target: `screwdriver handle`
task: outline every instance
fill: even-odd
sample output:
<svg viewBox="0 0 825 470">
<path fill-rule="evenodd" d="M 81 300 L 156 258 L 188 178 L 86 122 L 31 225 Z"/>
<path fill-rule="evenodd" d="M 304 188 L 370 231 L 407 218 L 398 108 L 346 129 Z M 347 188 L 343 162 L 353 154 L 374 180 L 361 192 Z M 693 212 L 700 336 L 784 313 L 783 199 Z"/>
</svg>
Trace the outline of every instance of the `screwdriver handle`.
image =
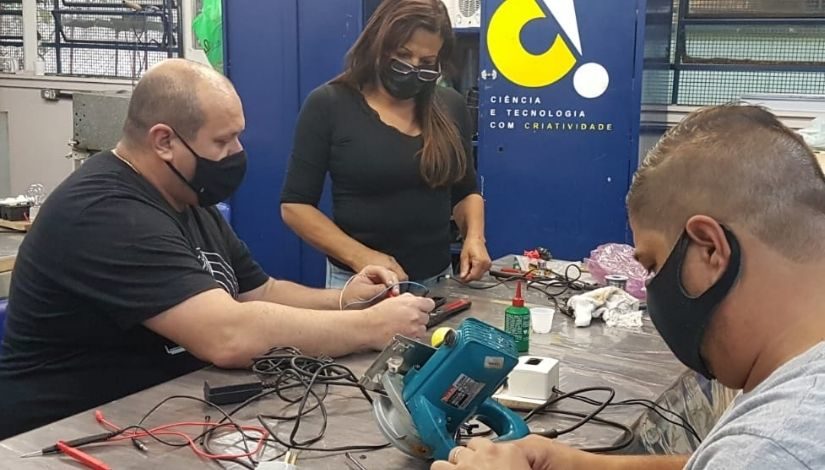
<svg viewBox="0 0 825 470">
<path fill-rule="evenodd" d="M 119 432 L 107 432 L 88 436 L 67 441 L 63 441 L 65 445 L 72 447 L 78 447 L 93 443 L 105 441 L 117 434 Z M 55 445 L 42 449 L 41 454 L 44 455 L 53 454 L 60 451 L 59 446 Z"/>
<path fill-rule="evenodd" d="M 62 441 L 58 441 L 57 446 L 60 452 L 84 465 L 85 466 L 93 470 L 112 470 L 109 466 L 100 460 L 80 450 L 70 446 L 66 443 Z"/>
<path fill-rule="evenodd" d="M 99 442 L 105 441 L 114 436 L 118 432 L 110 432 L 112 431 L 98 434 L 75 439 L 67 441 L 63 441 L 65 445 L 72 447 L 78 447 L 89 444 Z"/>
</svg>

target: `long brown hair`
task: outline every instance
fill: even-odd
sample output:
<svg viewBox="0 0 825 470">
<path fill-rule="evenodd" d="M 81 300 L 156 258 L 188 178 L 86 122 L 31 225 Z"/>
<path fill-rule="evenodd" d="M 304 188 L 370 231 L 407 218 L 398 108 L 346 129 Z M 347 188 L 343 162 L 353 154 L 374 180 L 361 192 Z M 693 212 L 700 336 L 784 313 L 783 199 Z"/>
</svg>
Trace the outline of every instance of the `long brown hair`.
<svg viewBox="0 0 825 470">
<path fill-rule="evenodd" d="M 444 67 L 452 53 L 454 38 L 448 12 L 441 0 L 384 0 L 375 11 L 361 34 L 347 55 L 344 72 L 334 79 L 332 83 L 342 83 L 359 90 L 376 83 L 380 67 L 389 60 L 391 55 L 409 41 L 413 33 L 420 28 L 439 35 L 444 42 L 438 56 L 438 62 Z M 423 178 L 430 187 L 446 186 L 463 178 L 467 171 L 467 157 L 460 134 L 456 126 L 445 113 L 443 105 L 435 92 L 416 96 L 416 116 L 422 129 L 423 145 L 420 155 L 420 171 Z"/>
</svg>

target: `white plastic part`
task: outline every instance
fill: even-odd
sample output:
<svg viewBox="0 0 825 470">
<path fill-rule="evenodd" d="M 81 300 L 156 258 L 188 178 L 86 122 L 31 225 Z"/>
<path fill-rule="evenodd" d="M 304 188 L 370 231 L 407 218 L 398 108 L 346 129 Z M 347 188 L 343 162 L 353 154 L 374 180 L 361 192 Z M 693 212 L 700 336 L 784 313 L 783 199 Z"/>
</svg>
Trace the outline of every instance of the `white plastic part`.
<svg viewBox="0 0 825 470">
<path fill-rule="evenodd" d="M 553 388 L 559 386 L 559 361 L 550 357 L 521 356 L 517 365 L 508 377 L 507 395 L 521 397 L 534 400 L 548 400 L 553 394 Z"/>
</svg>

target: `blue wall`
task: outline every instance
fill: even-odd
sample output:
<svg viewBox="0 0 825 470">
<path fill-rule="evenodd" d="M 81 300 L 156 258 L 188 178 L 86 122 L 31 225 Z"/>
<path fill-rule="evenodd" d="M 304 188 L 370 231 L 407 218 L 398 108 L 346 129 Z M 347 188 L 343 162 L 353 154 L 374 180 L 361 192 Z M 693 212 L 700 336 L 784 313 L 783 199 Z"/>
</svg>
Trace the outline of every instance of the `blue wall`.
<svg viewBox="0 0 825 470">
<path fill-rule="evenodd" d="M 641 48 L 644 20 L 636 12 L 645 10 L 639 0 L 578 0 L 574 3 L 582 52 L 544 3 L 538 2 L 544 15 L 527 23 L 518 35 L 521 43 L 531 54 L 540 54 L 548 50 L 558 34 L 575 57 L 575 64 L 559 81 L 540 87 L 518 85 L 527 82 L 515 76 L 511 80 L 493 59 L 488 39 L 483 40 L 481 51 L 479 169 L 486 201 L 488 249 L 493 257 L 541 246 L 549 248 L 557 258 L 580 259 L 601 242 L 626 242 L 628 235 L 624 199 L 637 159 L 637 141 L 640 110 Z M 588 63 L 601 64 L 609 75 L 609 85 L 602 95 L 591 99 L 581 96 L 574 85 L 574 77 L 580 67 Z M 489 39 L 492 14 L 512 0 L 487 0 L 484 4 L 482 30 Z M 565 127 L 584 124 L 602 126 L 602 130 L 572 130 Z M 531 117 L 530 112 L 550 112 L 553 117 Z M 534 130 L 533 123 L 545 128 L 549 123 L 555 130 Z M 507 97 L 517 97 L 518 104 L 506 104 Z"/>
<path fill-rule="evenodd" d="M 633 171 L 636 167 L 645 0 L 574 0 L 581 52 L 542 0 L 483 0 L 483 25 L 477 34 L 480 39 L 480 68 L 488 77 L 480 81 L 481 98 L 479 172 L 486 201 L 488 249 L 493 257 L 545 245 L 559 258 L 580 259 L 599 243 L 628 240 L 624 197 Z M 297 238 L 280 220 L 279 196 L 292 144 L 294 125 L 301 104 L 309 92 L 341 71 L 344 56 L 364 25 L 364 19 L 377 4 L 376 0 L 225 0 L 224 5 L 226 71 L 244 102 L 247 130 L 242 139 L 250 157 L 247 178 L 232 202 L 232 221 L 237 232 L 270 275 L 320 287 L 324 279 L 324 258 Z M 543 16 L 511 31 L 527 51 L 537 55 L 547 50 L 559 33 L 575 57 L 575 65 L 559 80 L 550 85 L 529 89 L 506 77 L 490 57 L 487 36 L 491 16 L 506 2 L 533 2 L 540 7 Z M 576 71 L 585 63 L 600 63 L 609 74 L 609 86 L 602 96 L 588 99 L 577 94 L 574 82 Z M 610 125 L 610 130 L 594 131 L 524 129 L 525 122 L 550 123 L 561 126 L 588 123 Z M 506 117 L 506 110 L 562 110 L 562 117 L 542 118 Z M 519 105 L 495 103 L 493 97 L 522 96 L 542 104 Z M 513 123 L 513 129 L 494 129 L 489 126 L 498 122 Z M 321 210 L 330 211 L 328 191 L 322 201 Z M 565 4 L 565 0 L 554 0 L 551 4 Z M 569 109 L 575 116 L 563 116 Z"/>
<path fill-rule="evenodd" d="M 250 158 L 246 179 L 232 201 L 234 229 L 249 246 L 256 258 L 270 275 L 318 286 L 323 285 L 323 256 L 299 240 L 281 220 L 279 208 L 279 196 L 292 145 L 294 127 L 301 104 L 310 91 L 341 72 L 344 56 L 362 28 L 363 14 L 361 0 L 233 0 L 224 2 L 224 20 L 227 76 L 232 80 L 243 102 L 247 127 L 242 139 Z M 329 196 L 327 192 L 322 203 L 322 209 L 329 210 Z"/>
</svg>

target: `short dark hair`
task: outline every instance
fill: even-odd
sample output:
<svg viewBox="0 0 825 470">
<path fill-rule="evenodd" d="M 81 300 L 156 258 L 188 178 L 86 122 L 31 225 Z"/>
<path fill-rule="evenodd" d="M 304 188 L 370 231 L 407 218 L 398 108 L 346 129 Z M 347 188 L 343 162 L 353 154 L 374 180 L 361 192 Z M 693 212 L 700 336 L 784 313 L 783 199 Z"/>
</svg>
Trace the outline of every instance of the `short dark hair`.
<svg viewBox="0 0 825 470">
<path fill-rule="evenodd" d="M 772 113 L 758 106 L 731 104 L 701 109 L 691 114 L 666 134 L 648 154 L 633 180 L 627 199 L 630 217 L 638 227 L 657 230 L 674 240 L 683 229 L 688 219 L 695 215 L 707 215 L 723 223 L 739 225 L 788 258 L 799 261 L 821 258 L 825 253 L 825 177 L 811 150 L 800 136 L 781 123 Z"/>
<path fill-rule="evenodd" d="M 152 73 L 148 72 L 138 83 L 132 93 L 123 130 L 124 136 L 134 142 L 139 142 L 153 126 L 163 123 L 173 127 L 183 138 L 194 140 L 199 130 L 204 124 L 203 110 L 196 89 L 198 84 L 193 80 L 188 80 L 179 74 Z"/>
</svg>

